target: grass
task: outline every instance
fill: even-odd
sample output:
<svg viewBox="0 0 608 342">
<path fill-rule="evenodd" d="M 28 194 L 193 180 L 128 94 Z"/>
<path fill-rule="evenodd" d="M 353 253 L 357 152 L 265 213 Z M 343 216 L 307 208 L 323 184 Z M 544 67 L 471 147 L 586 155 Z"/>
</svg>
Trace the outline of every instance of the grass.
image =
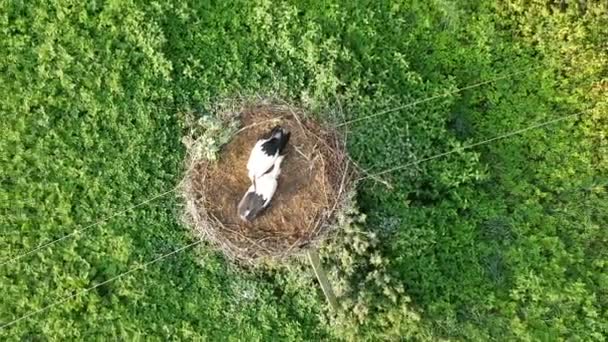
<svg viewBox="0 0 608 342">
<path fill-rule="evenodd" d="M 236 94 L 273 94 L 306 107 L 320 117 L 335 120 L 339 107 L 347 119 L 355 119 L 501 75 L 536 67 L 540 69 L 349 126 L 349 152 L 364 168 L 376 172 L 590 107 L 587 115 L 427 162 L 386 176 L 394 188 L 391 192 L 372 180 L 362 182 L 356 198 L 367 220 L 355 224 L 360 233 L 377 235 L 377 244 L 361 241 L 363 253 L 336 238 L 324 260 L 356 280 L 377 269 L 391 279 L 390 284 L 369 278 L 356 295 L 361 322 L 347 314 L 331 318 L 310 270 L 297 265 L 269 270 L 241 270 L 204 245 L 164 260 L 0 331 L 3 340 L 38 339 L 303 339 L 394 338 L 408 331 L 413 339 L 499 340 L 503 339 L 544 340 L 566 339 L 601 340 L 608 334 L 607 209 L 606 184 L 608 180 L 606 100 L 606 6 L 588 2 L 585 8 L 552 6 L 540 1 L 483 2 L 467 4 L 449 1 L 413 2 L 339 1 L 105 2 L 54 1 L 50 2 L 0 1 L 0 260 L 5 260 L 176 186 L 182 174 L 182 113 L 192 109 L 208 113 L 219 99 Z M 5 323 L 189 243 L 193 237 L 179 222 L 180 200 L 169 196 L 125 214 L 31 256 L 0 267 L 0 322 Z M 405 288 L 393 301 L 394 283 Z"/>
</svg>

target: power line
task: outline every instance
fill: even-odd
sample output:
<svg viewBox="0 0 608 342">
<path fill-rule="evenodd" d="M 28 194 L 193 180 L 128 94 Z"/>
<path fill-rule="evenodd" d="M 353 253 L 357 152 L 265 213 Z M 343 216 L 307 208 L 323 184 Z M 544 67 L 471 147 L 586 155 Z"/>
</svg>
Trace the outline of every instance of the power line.
<svg viewBox="0 0 608 342">
<path fill-rule="evenodd" d="M 117 212 L 111 215 L 101 219 L 80 229 L 75 230 L 72 232 L 61 237 L 46 243 L 40 245 L 29 251 L 19 255 L 3 260 L 0 266 L 4 266 L 5 265 L 21 259 L 34 253 L 44 248 L 51 246 L 55 244 L 71 237 L 79 233 L 101 224 L 119 215 L 120 215 L 149 203 L 155 200 L 163 197 L 171 193 L 177 189 L 177 186 L 175 188 L 154 196 L 146 200 L 128 208 Z"/>
<path fill-rule="evenodd" d="M 493 79 L 481 82 L 457 89 L 453 91 L 423 99 L 415 101 L 405 105 L 380 112 L 364 117 L 359 118 L 341 123 L 336 127 L 339 127 L 356 122 L 383 115 L 437 99 L 461 92 L 465 90 L 472 89 L 487 84 L 495 82 L 500 80 L 509 78 L 522 73 L 526 73 L 541 68 L 539 67 L 534 67 L 518 71 L 497 77 Z M 91 224 L 49 242 L 40 245 L 29 251 L 11 258 L 6 259 L 1 262 L 0 265 L 1 266 L 14 262 L 45 248 L 67 239 L 79 233 L 101 224 L 117 216 L 144 205 L 157 199 L 163 197 L 176 190 L 178 188 L 174 188 L 126 209 L 118 212 Z"/>
<path fill-rule="evenodd" d="M 539 123 L 492 138 L 457 148 L 447 152 L 442 153 L 429 157 L 417 160 L 412 162 L 375 173 L 371 173 L 367 176 L 361 178 L 361 180 L 393 172 L 404 169 L 411 166 L 442 157 L 458 152 L 498 140 L 504 139 L 516 135 L 523 133 L 530 130 L 539 128 L 571 118 L 578 116 L 591 110 L 591 108 L 585 110 L 553 119 L 545 122 Z"/>
<path fill-rule="evenodd" d="M 28 313 L 20 317 L 0 326 L 0 330 L 4 329 L 17 323 L 23 320 L 48 310 L 56 306 L 66 302 L 71 299 L 82 294 L 84 294 L 109 283 L 146 267 L 163 259 L 187 249 L 196 245 L 202 242 L 202 240 L 198 240 L 185 246 L 163 255 L 141 265 L 132 268 L 120 274 L 110 278 L 102 282 L 70 295 L 66 296 L 55 302 L 37 310 Z"/>
<path fill-rule="evenodd" d="M 535 124 L 522 129 L 517 130 L 489 139 L 457 148 L 453 150 L 418 160 L 412 162 L 363 177 L 365 179 L 401 170 L 411 166 L 442 157 L 464 150 L 523 133 L 530 130 L 543 127 L 574 117 L 578 116 L 590 110 L 590 108 L 576 113 L 567 115 L 544 122 Z M 146 267 L 163 259 L 187 249 L 202 242 L 202 240 L 199 240 L 156 258 L 143 264 L 132 268 L 118 275 L 71 295 L 64 297 L 57 301 L 42 308 L 29 313 L 5 324 L 0 326 L 0 330 L 6 328 L 28 318 L 48 310 L 69 300 L 75 297 L 89 292 L 99 287 L 107 284 Z M 34 253 L 44 248 L 48 247 L 105 222 L 117 216 L 147 204 L 155 200 L 163 197 L 177 190 L 177 187 L 154 196 L 142 202 L 97 221 L 82 228 L 74 231 L 59 238 L 43 244 L 27 252 L 5 260 L 0 265 L 5 265 L 21 259 Z M 457 89 L 453 91 L 423 99 L 398 107 L 380 112 L 367 116 L 344 122 L 338 125 L 338 127 L 397 111 L 423 103 L 471 89 L 519 74 L 528 72 L 541 68 L 535 67 L 523 71 L 519 71 Z"/>
<path fill-rule="evenodd" d="M 468 145 L 446 152 L 389 169 L 361 178 L 363 179 L 388 173 L 400 170 L 420 163 L 438 158 L 467 149 L 478 146 L 498 140 L 504 139 L 530 130 L 539 128 L 578 116 L 592 109 L 587 109 L 576 113 L 567 115 L 543 122 L 539 123 L 492 138 Z M 202 240 L 199 240 L 156 258 L 141 265 L 132 268 L 118 275 L 108 279 L 100 283 L 68 296 L 64 297 L 59 300 L 40 309 L 31 312 L 1 326 L 0 329 L 6 328 L 28 318 L 48 310 L 69 300 L 75 297 L 88 292 L 144 268 L 165 258 L 187 249 L 202 242 Z M 154 197 L 147 202 L 160 197 L 176 189 L 173 189 L 169 191 Z M 136 206 L 129 208 L 128 210 L 144 204 L 144 201 Z"/>
<path fill-rule="evenodd" d="M 375 117 L 384 115 L 420 104 L 432 101 L 440 98 L 449 96 L 460 92 L 478 87 L 504 79 L 506 79 L 522 73 L 527 73 L 541 68 L 541 66 L 538 66 L 518 71 L 500 76 L 493 79 L 488 80 L 484 81 L 460 88 L 450 92 L 448 92 L 412 102 L 401 106 L 390 109 L 372 114 L 367 116 L 358 118 L 340 123 L 335 127 L 340 127 Z"/>
</svg>

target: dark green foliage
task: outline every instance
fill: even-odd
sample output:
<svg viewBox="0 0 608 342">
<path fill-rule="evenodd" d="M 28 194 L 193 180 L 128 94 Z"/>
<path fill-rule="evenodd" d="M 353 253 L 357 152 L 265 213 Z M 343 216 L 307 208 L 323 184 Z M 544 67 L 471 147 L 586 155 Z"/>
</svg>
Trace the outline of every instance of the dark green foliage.
<svg viewBox="0 0 608 342">
<path fill-rule="evenodd" d="M 430 161 L 384 176 L 394 188 L 390 191 L 372 180 L 361 182 L 357 201 L 367 220 L 328 247 L 326 261 L 345 268 L 343 281 L 351 282 L 344 302 L 360 306 L 330 319 L 311 274 L 299 274 L 300 267 L 243 273 L 204 246 L 179 254 L 0 331 L 1 340 L 202 339 L 288 340 L 360 337 L 392 339 L 404 334 L 421 339 L 505 340 L 604 340 L 608 333 L 608 118 L 607 4 L 597 1 L 348 1 L 173 1 L 155 2 L 125 1 L 89 2 L 55 1 L 0 1 L 0 259 L 5 260 L 176 186 L 182 171 L 182 113 L 191 110 L 209 112 L 218 99 L 236 94 L 271 93 L 300 104 L 331 121 L 355 119 L 502 75 L 534 69 L 506 79 L 349 125 L 348 149 L 355 160 L 374 173 L 563 115 L 591 109 L 580 117 Z M 119 216 L 21 260 L 0 267 L 0 325 L 187 244 L 193 237 L 179 223 L 179 201 L 170 195 Z M 356 250 L 351 239 L 359 233 L 376 238 L 357 242 L 372 247 Z"/>
</svg>

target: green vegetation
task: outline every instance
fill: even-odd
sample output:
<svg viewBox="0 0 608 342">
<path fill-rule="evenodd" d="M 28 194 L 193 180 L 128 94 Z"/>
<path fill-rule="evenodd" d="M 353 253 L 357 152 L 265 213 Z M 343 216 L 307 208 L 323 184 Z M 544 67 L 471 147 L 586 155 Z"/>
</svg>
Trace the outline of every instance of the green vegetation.
<svg viewBox="0 0 608 342">
<path fill-rule="evenodd" d="M 344 223 L 346 228 L 325 247 L 325 260 L 349 310 L 331 317 L 310 270 L 296 261 L 288 267 L 242 271 L 204 245 L 174 256 L 1 330 L 1 340 L 211 339 L 312 339 L 385 338 L 479 340 L 605 340 L 608 333 L 608 9 L 605 2 L 532 0 L 496 1 L 245 1 L 37 1 L 1 0 L 0 11 L 0 260 L 5 260 L 173 188 L 181 178 L 183 113 L 193 110 L 209 112 L 217 100 L 235 94 L 273 94 L 302 105 L 327 120 L 354 119 L 510 73 L 534 69 L 509 78 L 349 125 L 349 151 L 362 167 L 377 172 L 564 115 L 590 109 L 579 117 L 419 164 L 387 176 L 393 191 L 369 179 L 362 182 L 356 195 L 360 210 Z M 179 223 L 180 201 L 172 195 L 136 209 L 25 258 L 0 266 L 0 325 L 189 243 L 194 237 Z"/>
</svg>

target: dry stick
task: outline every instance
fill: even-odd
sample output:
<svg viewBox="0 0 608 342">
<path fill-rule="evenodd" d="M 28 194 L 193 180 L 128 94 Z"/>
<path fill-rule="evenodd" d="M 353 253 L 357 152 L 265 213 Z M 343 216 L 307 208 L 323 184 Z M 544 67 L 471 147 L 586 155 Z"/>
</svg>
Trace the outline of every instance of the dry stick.
<svg viewBox="0 0 608 342">
<path fill-rule="evenodd" d="M 220 248 L 231 255 L 235 256 L 234 250 L 241 251 L 244 249 L 239 247 L 234 243 L 229 243 L 229 239 L 226 241 L 217 238 L 218 232 L 216 232 L 212 229 L 206 229 L 203 233 L 215 244 L 220 246 Z M 238 235 L 236 232 L 228 228 L 212 214 L 205 209 L 204 213 L 207 219 L 215 221 L 218 226 L 227 231 L 233 234 Z M 206 204 L 207 203 L 203 203 L 199 208 L 205 208 Z"/>
<path fill-rule="evenodd" d="M 339 191 L 338 191 L 337 195 L 340 196 L 344 190 L 344 186 L 346 181 L 346 177 L 348 173 L 349 170 L 348 169 L 349 167 L 347 162 L 340 185 Z M 336 201 L 332 209 L 332 213 L 336 208 L 338 203 L 338 201 Z"/>
<path fill-rule="evenodd" d="M 302 236 L 300 236 L 288 249 L 284 254 L 284 255 L 288 256 L 295 246 L 299 244 L 299 243 L 302 239 Z M 307 226 L 306 230 L 307 232 L 310 231 L 310 228 L 315 221 L 315 219 L 318 215 L 320 213 L 316 212 L 315 211 L 313 218 L 309 223 Z M 315 235 L 315 233 L 312 234 Z M 316 231 L 316 226 L 315 229 Z"/>
<path fill-rule="evenodd" d="M 384 180 L 377 176 L 373 174 L 369 173 L 369 171 L 368 170 L 363 168 L 354 161 L 350 156 L 351 155 L 347 155 L 347 157 L 352 164 L 362 173 L 366 175 L 366 178 L 368 178 L 387 187 L 387 189 L 392 190 L 393 190 L 393 187 L 391 183 L 385 180 Z"/>
<path fill-rule="evenodd" d="M 293 145 L 295 151 L 298 153 L 310 163 L 310 158 L 305 155 L 297 146 Z"/>
<path fill-rule="evenodd" d="M 369 178 L 385 186 L 391 191 L 394 187 L 387 181 L 383 180 L 380 178 L 371 174 L 360 166 L 352 159 L 348 153 L 345 153 L 346 157 L 350 163 L 352 163 L 355 167 L 357 169 L 368 176 L 367 178 Z M 313 132 L 308 132 L 311 134 L 319 141 L 323 143 L 327 149 L 332 150 L 332 148 L 322 139 L 318 135 Z M 347 130 L 345 130 L 345 139 L 348 137 Z M 346 121 L 342 124 L 336 127 L 340 127 L 346 124 Z M 344 143 L 346 144 L 346 139 Z"/>
<path fill-rule="evenodd" d="M 324 158 L 320 158 L 323 166 L 322 165 L 323 185 L 323 192 L 327 206 L 330 203 L 326 186 L 327 181 L 326 172 L 326 166 Z"/>
<path fill-rule="evenodd" d="M 539 128 L 580 115 L 591 110 L 593 108 L 588 108 L 588 109 L 575 113 L 556 118 L 551 120 L 536 124 L 517 130 L 505 134 L 489 139 L 457 148 L 447 152 L 442 153 L 426 158 L 421 159 L 399 166 L 379 172 L 373 174 L 373 176 L 377 176 L 401 170 L 411 166 L 442 157 L 467 149 L 468 149 L 498 140 L 510 137 L 534 129 Z M 363 177 L 359 180 L 363 180 L 369 177 Z"/>
<path fill-rule="evenodd" d="M 261 125 L 267 122 L 278 121 L 284 117 L 282 116 L 278 116 L 280 117 L 276 117 L 260 121 L 246 126 L 238 130 L 234 135 L 237 135 L 246 130 L 252 128 L 256 126 Z"/>
<path fill-rule="evenodd" d="M 367 170 L 363 168 L 357 163 L 354 160 L 348 153 L 345 153 L 346 157 L 351 164 L 358 170 L 362 173 L 366 174 L 369 178 L 385 186 L 390 190 L 394 189 L 393 188 L 391 184 L 387 181 L 383 180 L 380 178 L 370 174 Z M 348 130 L 346 127 L 344 130 L 344 144 L 345 148 L 346 148 L 348 136 Z M 340 125 L 335 128 L 340 127 L 346 125 L 346 118 L 344 114 L 342 112 L 343 120 L 343 124 Z"/>
<path fill-rule="evenodd" d="M 312 132 L 305 128 L 297 113 L 293 109 L 291 106 L 287 105 L 287 109 L 288 108 L 292 115 L 296 120 L 297 121 L 300 128 L 306 135 L 311 134 L 319 141 L 321 141 L 329 150 L 329 147 L 326 142 L 313 132 Z M 311 168 L 314 161 L 320 155 L 318 155 L 311 161 L 308 157 L 307 159 L 311 165 Z M 326 198 L 326 201 L 329 202 L 327 198 L 327 191 L 325 191 L 324 194 Z M 322 160 L 324 167 L 324 171 L 325 169 L 325 163 L 323 158 L 320 159 Z M 316 143 L 314 147 L 313 146 L 313 151 L 316 149 L 317 145 Z M 326 180 L 325 176 L 325 172 L 323 173 L 324 181 Z M 311 156 L 312 158 L 312 153 Z M 325 186 L 325 181 L 324 184 Z"/>
<path fill-rule="evenodd" d="M 313 218 L 313 222 L 315 222 L 315 227 L 313 230 L 312 235 L 309 235 L 314 239 L 316 239 L 318 236 L 319 232 L 323 226 L 322 221 L 323 223 L 323 215 L 319 215 L 318 219 L 316 219 L 316 222 Z M 316 215 L 315 213 L 315 218 L 317 218 L 318 212 Z"/>
<path fill-rule="evenodd" d="M 346 116 L 343 110 L 343 108 L 340 101 L 338 96 L 335 96 L 336 101 L 338 105 L 339 111 L 342 117 L 342 122 L 344 123 L 347 121 Z M 346 147 L 346 145 L 348 141 L 348 131 L 346 128 L 344 131 L 344 143 Z"/>
<path fill-rule="evenodd" d="M 345 169 L 343 173 L 342 178 L 338 192 L 336 195 L 336 199 L 340 197 L 343 191 L 346 179 L 346 177 L 348 173 L 348 169 L 349 167 L 347 162 Z M 316 236 L 319 230 L 320 230 L 322 226 L 321 221 L 322 223 L 322 218 L 319 218 L 313 231 L 313 235 L 311 236 Z M 339 201 L 335 200 L 331 210 L 328 212 L 332 213 L 334 212 L 337 206 Z M 317 215 L 316 213 L 315 216 Z"/>
<path fill-rule="evenodd" d="M 235 230 L 229 228 L 214 215 L 213 214 L 209 214 L 222 228 L 232 233 L 237 235 L 260 248 L 260 249 L 264 249 L 267 253 L 271 254 L 272 252 L 265 247 L 259 244 L 254 240 L 246 236 Z M 239 248 L 237 247 L 237 249 L 241 249 Z"/>
<path fill-rule="evenodd" d="M 338 304 L 333 290 L 329 282 L 326 274 L 323 268 L 316 248 L 310 248 L 307 253 L 309 260 L 312 266 L 316 276 L 327 299 L 333 311 L 338 311 Z"/>
<path fill-rule="evenodd" d="M 291 244 L 287 250 L 283 253 L 282 252 L 282 257 L 284 258 L 290 255 L 290 253 L 297 244 L 301 241 L 301 237 L 299 237 L 295 242 Z"/>
<path fill-rule="evenodd" d="M 40 245 L 29 251 L 11 258 L 9 259 L 5 259 L 0 265 L 1 266 L 8 264 L 21 259 L 34 253 L 42 249 L 53 245 L 59 242 L 69 238 L 79 233 L 106 222 L 113 218 L 132 210 L 149 203 L 155 200 L 165 196 L 177 190 L 179 188 L 175 186 L 175 188 L 154 196 L 146 200 L 128 208 L 101 219 L 80 229 L 74 230 L 73 232 L 51 241 Z"/>
<path fill-rule="evenodd" d="M 302 122 L 299 117 L 296 113 L 292 108 L 291 106 L 287 105 L 287 107 L 294 117 L 298 123 L 301 129 L 306 135 L 307 132 L 305 131 L 307 131 L 304 127 L 302 123 Z"/>
<path fill-rule="evenodd" d="M 31 312 L 0 326 L 0 330 L 4 329 L 32 316 L 41 313 L 65 302 L 79 295 L 84 294 L 109 283 L 115 280 L 142 269 L 165 258 L 180 252 L 202 242 L 202 240 L 199 240 L 156 258 L 143 264 L 132 268 L 120 274 L 95 285 L 84 289 L 71 295 L 66 296 L 57 301 L 42 308 Z"/>
</svg>

